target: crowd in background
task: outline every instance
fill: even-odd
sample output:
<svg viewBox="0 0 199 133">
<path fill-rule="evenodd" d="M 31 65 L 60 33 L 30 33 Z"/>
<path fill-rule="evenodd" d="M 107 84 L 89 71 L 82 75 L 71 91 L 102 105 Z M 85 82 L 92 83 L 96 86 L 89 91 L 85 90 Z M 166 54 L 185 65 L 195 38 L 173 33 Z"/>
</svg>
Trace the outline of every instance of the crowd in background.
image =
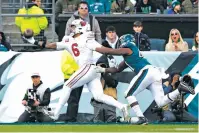
<svg viewBox="0 0 199 133">
<path fill-rule="evenodd" d="M 82 0 L 87 2 L 88 2 L 89 6 L 89 9 L 90 13 L 95 14 L 136 14 L 134 13 L 141 14 L 148 14 L 152 13 L 163 14 L 185 14 L 183 13 L 190 14 L 197 14 L 198 12 L 198 1 L 196 0 Z M 59 10 L 63 8 L 62 13 L 70 12 L 74 12 L 78 1 L 79 3 L 81 0 L 57 0 L 56 5 L 56 12 L 60 12 L 62 10 Z"/>
<path fill-rule="evenodd" d="M 152 0 L 56 0 L 55 7 L 55 31 L 58 35 L 59 31 L 59 23 L 58 18 L 59 14 L 74 13 L 68 21 L 66 25 L 65 35 L 69 35 L 69 26 L 72 21 L 77 18 L 84 18 L 84 20 L 90 23 L 92 31 L 94 32 L 98 42 L 101 43 L 105 38 L 101 39 L 101 31 L 97 19 L 91 14 L 139 14 L 137 13 L 148 14 L 179 14 L 183 13 L 190 14 L 198 14 L 198 1 L 196 0 Z M 44 17 L 16 17 L 15 20 L 16 25 L 20 30 L 22 35 L 26 29 L 32 29 L 34 32 L 34 37 L 38 40 L 46 40 L 44 33 L 45 29 L 51 24 L 51 20 L 47 17 L 43 16 Z M 170 33 L 168 36 L 168 41 L 165 46 L 165 51 L 181 51 L 198 50 L 198 33 L 194 34 L 193 43 L 189 44 L 185 41 L 183 39 L 178 29 L 171 29 Z M 151 51 L 151 46 L 150 39 L 147 35 L 143 33 L 143 23 L 138 21 L 132 24 L 132 33 L 135 36 L 137 45 L 141 51 Z M 18 14 L 43 14 L 53 12 L 49 10 L 43 10 L 44 6 L 42 6 L 42 2 L 46 2 L 41 0 L 29 0 L 24 8 L 19 9 Z M 6 36 L 4 40 L 0 39 L 1 45 L 1 51 L 8 51 L 12 49 L 8 47 L 8 43 L 5 44 Z M 89 5 L 84 9 L 78 8 L 77 6 L 80 1 L 86 1 Z M 1 36 L 4 36 L 3 32 L 1 32 Z M 191 48 L 187 46 L 191 44 Z M 25 44 L 27 42 L 24 40 Z"/>
</svg>

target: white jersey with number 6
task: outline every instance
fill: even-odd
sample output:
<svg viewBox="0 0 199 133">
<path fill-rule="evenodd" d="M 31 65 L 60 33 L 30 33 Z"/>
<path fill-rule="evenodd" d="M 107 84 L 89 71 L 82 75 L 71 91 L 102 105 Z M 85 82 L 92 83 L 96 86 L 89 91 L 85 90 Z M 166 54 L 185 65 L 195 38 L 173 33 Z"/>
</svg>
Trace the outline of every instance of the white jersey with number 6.
<svg viewBox="0 0 199 133">
<path fill-rule="evenodd" d="M 65 49 L 70 52 L 70 53 L 73 57 L 78 65 L 81 66 L 85 64 L 92 64 L 94 63 L 93 58 L 93 50 L 88 47 L 87 45 L 88 43 L 92 43 L 93 47 L 101 47 L 101 44 L 100 44 L 96 41 L 94 39 L 88 38 L 89 34 L 89 32 L 87 33 L 85 33 L 76 38 L 74 38 L 70 36 L 64 36 L 62 40 L 62 42 L 57 42 L 57 49 Z"/>
<path fill-rule="evenodd" d="M 57 49 L 65 49 L 70 52 L 73 56 L 75 60 L 80 67 L 77 71 L 73 73 L 71 77 L 64 83 L 62 92 L 60 96 L 58 104 L 54 112 L 55 119 L 56 118 L 58 118 L 58 114 L 60 113 L 61 109 L 65 104 L 68 100 L 72 90 L 86 84 L 88 88 L 88 89 L 92 94 L 95 100 L 99 102 L 102 102 L 107 104 L 118 108 L 121 110 L 127 106 L 117 101 L 112 97 L 104 94 L 101 82 L 101 74 L 96 72 L 95 66 L 92 64 L 94 63 L 93 58 L 94 60 L 93 53 L 93 49 L 94 51 L 96 47 L 101 47 L 101 45 L 95 41 L 91 33 L 85 33 L 76 38 L 72 38 L 71 36 L 65 36 L 62 41 L 57 43 Z M 124 117 L 128 117 L 128 111 L 124 112 L 123 110 Z"/>
</svg>

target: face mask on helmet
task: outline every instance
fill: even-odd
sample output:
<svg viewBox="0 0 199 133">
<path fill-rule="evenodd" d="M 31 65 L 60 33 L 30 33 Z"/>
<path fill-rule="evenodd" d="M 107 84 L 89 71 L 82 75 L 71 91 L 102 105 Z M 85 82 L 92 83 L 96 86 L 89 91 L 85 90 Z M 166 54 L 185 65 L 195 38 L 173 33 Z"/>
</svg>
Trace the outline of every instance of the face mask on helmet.
<svg viewBox="0 0 199 133">
<path fill-rule="evenodd" d="M 71 32 L 75 33 L 73 34 L 84 33 L 90 31 L 90 24 L 89 24 L 86 22 L 80 19 L 78 20 L 74 20 L 71 25 Z"/>
<path fill-rule="evenodd" d="M 119 47 L 120 48 L 124 48 L 129 46 L 130 45 L 135 45 L 134 41 L 135 43 L 135 39 L 133 35 L 129 34 L 124 34 L 126 35 L 121 36 L 119 40 L 120 40 L 121 44 Z"/>
</svg>

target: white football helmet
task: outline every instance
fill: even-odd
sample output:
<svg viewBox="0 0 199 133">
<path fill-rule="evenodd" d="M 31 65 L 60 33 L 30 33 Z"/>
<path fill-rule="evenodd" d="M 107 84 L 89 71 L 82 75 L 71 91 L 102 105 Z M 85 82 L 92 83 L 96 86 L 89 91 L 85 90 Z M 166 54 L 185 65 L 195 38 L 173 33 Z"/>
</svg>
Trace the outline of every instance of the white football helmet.
<svg viewBox="0 0 199 133">
<path fill-rule="evenodd" d="M 77 19 L 73 21 L 72 20 L 71 27 L 72 31 L 74 34 L 83 33 L 90 31 L 90 24 L 87 23 L 89 22 L 84 21 L 81 19 Z"/>
</svg>

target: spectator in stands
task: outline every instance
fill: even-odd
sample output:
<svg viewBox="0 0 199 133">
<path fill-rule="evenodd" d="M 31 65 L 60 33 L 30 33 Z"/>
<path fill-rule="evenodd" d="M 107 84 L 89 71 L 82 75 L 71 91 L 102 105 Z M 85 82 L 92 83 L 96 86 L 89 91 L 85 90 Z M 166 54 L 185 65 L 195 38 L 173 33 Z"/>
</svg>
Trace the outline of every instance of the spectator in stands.
<svg viewBox="0 0 199 133">
<path fill-rule="evenodd" d="M 171 29 L 169 36 L 169 40 L 167 44 L 166 43 L 166 47 L 165 50 L 168 51 L 181 51 L 185 52 L 188 51 L 188 45 L 186 41 L 184 41 L 179 31 L 180 30 L 175 29 Z"/>
<path fill-rule="evenodd" d="M 106 29 L 106 36 L 105 40 L 102 44 L 103 46 L 115 49 L 120 46 L 120 42 L 116 32 L 116 28 L 113 26 L 108 26 Z"/>
<path fill-rule="evenodd" d="M 37 17 L 30 17 L 26 16 L 28 17 L 16 17 L 15 20 L 16 25 L 20 28 L 22 35 L 26 29 L 32 29 L 34 33 L 34 38 L 40 41 L 43 41 L 47 38 L 44 35 L 44 30 L 47 28 L 48 24 L 47 18 L 45 16 Z M 19 9 L 18 14 L 29 15 L 35 14 L 38 15 L 43 15 L 44 13 L 44 11 L 39 7 L 41 3 L 41 0 L 35 0 L 31 1 L 31 0 L 27 3 L 27 8 L 23 7 L 24 8 Z"/>
<path fill-rule="evenodd" d="M 157 9 L 158 11 L 159 9 L 158 13 L 160 14 L 163 14 L 167 8 L 168 4 L 167 3 L 168 0 L 155 0 L 156 5 Z"/>
<path fill-rule="evenodd" d="M 84 1 L 88 1 L 87 2 L 89 6 L 89 10 L 91 14 L 109 14 L 110 12 L 111 5 L 111 1 L 109 0 L 86 0 Z"/>
<path fill-rule="evenodd" d="M 44 15 L 46 12 L 47 14 L 51 12 L 48 11 L 51 9 L 45 9 L 45 7 L 46 6 L 42 5 L 41 0 L 32 0 L 32 2 L 44 11 Z M 40 34 L 35 37 L 36 38 L 39 40 L 45 40 L 46 39 L 44 35 L 44 30 L 41 30 Z M 48 27 L 50 23 L 51 25 L 51 17 L 46 17 L 48 22 Z M 47 1 L 46 0 L 46 2 L 47 2 Z"/>
<path fill-rule="evenodd" d="M 133 29 L 134 33 L 133 34 L 135 38 L 135 42 L 137 47 L 138 47 L 140 51 L 149 51 L 151 50 L 151 46 L 149 38 L 146 34 L 142 33 L 143 27 L 142 22 L 138 21 L 135 21 L 133 25 Z"/>
<path fill-rule="evenodd" d="M 32 2 L 38 6 L 39 8 L 43 8 L 40 6 L 42 6 L 41 4 L 41 0 L 32 0 Z"/>
<path fill-rule="evenodd" d="M 178 0 L 174 0 L 173 2 L 172 0 L 172 8 L 168 10 L 168 14 L 180 14 L 181 10 L 181 4 Z"/>
<path fill-rule="evenodd" d="M 188 14 L 198 14 L 198 0 L 184 0 L 182 3 L 182 5 L 184 8 L 185 13 Z"/>
<path fill-rule="evenodd" d="M 139 0 L 139 2 L 137 4 L 136 9 L 136 13 L 140 14 L 139 13 L 145 14 L 156 13 L 157 13 L 157 11 L 156 4 L 154 3 L 150 0 Z"/>
<path fill-rule="evenodd" d="M 172 0 L 167 0 L 167 9 L 171 9 L 172 7 Z"/>
<path fill-rule="evenodd" d="M 55 5 L 55 31 L 57 34 L 58 36 L 59 30 L 58 32 L 59 24 L 58 18 L 59 14 L 71 13 L 76 11 L 77 10 L 77 6 L 80 1 L 81 0 L 58 0 Z"/>
<path fill-rule="evenodd" d="M 194 51 L 198 50 L 199 38 L 199 32 L 197 32 L 194 36 L 194 43 L 192 49 Z"/>
<path fill-rule="evenodd" d="M 0 31 L 0 51 L 6 51 L 4 52 L 12 50 L 12 48 L 9 42 L 6 41 L 6 38 L 4 33 Z"/>
<path fill-rule="evenodd" d="M 71 27 L 70 27 L 73 20 L 78 19 L 83 19 L 83 20 L 88 22 L 91 26 L 91 30 L 95 33 L 95 37 L 96 41 L 98 41 L 101 45 L 102 41 L 101 36 L 101 31 L 98 22 L 93 15 L 89 15 L 88 10 L 88 3 L 84 1 L 81 1 L 78 5 L 78 11 L 74 13 L 68 21 L 67 21 L 65 33 L 66 35 L 70 35 L 71 33 Z M 72 121 L 72 122 L 76 121 L 76 120 L 78 109 L 79 102 L 80 98 L 83 88 L 83 87 L 81 88 L 72 90 L 71 94 L 68 101 L 67 116 L 69 116 L 72 118 L 67 121 Z"/>
<path fill-rule="evenodd" d="M 95 20 L 95 16 L 90 15 L 88 11 L 88 3 L 85 1 L 81 1 L 78 6 L 78 11 L 74 13 L 75 14 L 71 16 L 71 17 L 67 22 L 65 31 L 65 35 L 70 35 L 71 31 L 69 30 L 71 30 L 70 26 L 73 20 L 78 19 L 82 19 L 87 22 L 91 25 L 91 31 L 93 31 L 94 32 L 96 41 L 100 43 L 101 45 L 102 41 L 101 36 L 101 32 L 98 21 L 97 20 L 96 18 Z"/>
<path fill-rule="evenodd" d="M 136 3 L 136 1 L 134 0 L 132 2 L 129 0 L 116 0 L 112 3 L 111 8 L 111 13 L 117 13 L 128 14 L 132 14 L 134 11 L 134 7 Z"/>
</svg>

